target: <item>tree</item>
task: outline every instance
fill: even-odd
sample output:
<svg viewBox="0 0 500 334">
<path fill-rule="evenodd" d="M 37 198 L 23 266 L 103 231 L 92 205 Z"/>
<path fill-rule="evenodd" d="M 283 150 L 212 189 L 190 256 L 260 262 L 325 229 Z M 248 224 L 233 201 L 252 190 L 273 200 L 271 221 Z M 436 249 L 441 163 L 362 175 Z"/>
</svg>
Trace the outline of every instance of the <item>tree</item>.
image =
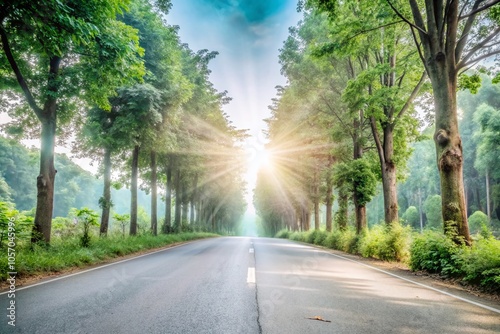
<svg viewBox="0 0 500 334">
<path fill-rule="evenodd" d="M 460 72 L 488 57 L 500 53 L 499 43 L 498 8 L 493 6 L 500 1 L 478 1 L 426 0 L 421 4 L 415 0 L 409 0 L 413 22 L 390 1 L 387 1 L 399 17 L 409 25 L 414 36 L 416 46 L 431 82 L 434 96 L 436 130 L 434 136 L 438 166 L 441 182 L 442 210 L 445 231 L 453 229 L 456 243 L 464 242 L 470 244 L 470 236 L 465 205 L 463 178 L 463 156 L 461 139 L 459 134 L 456 101 L 457 79 Z"/>
<path fill-rule="evenodd" d="M 142 63 L 136 56 L 140 51 L 137 42 L 136 31 L 116 20 L 116 14 L 122 11 L 128 3 L 116 0 L 67 3 L 45 0 L 34 3 L 29 1 L 8 2 L 0 4 L 0 35 L 4 57 L 0 66 L 6 77 L 2 76 L 2 83 L 21 91 L 41 126 L 40 172 L 37 178 L 37 203 L 32 242 L 50 242 L 51 222 L 53 208 L 54 186 L 56 171 L 54 167 L 54 149 L 58 119 L 71 119 L 75 97 L 108 108 L 107 97 L 113 94 L 115 88 L 142 74 L 143 70 Z"/>
<path fill-rule="evenodd" d="M 407 144 L 414 136 L 416 123 L 411 116 L 412 104 L 425 80 L 425 75 L 418 65 L 417 53 L 411 46 L 409 33 L 401 29 L 389 7 L 384 2 L 369 2 L 347 1 L 339 5 L 335 16 L 329 15 L 333 21 L 332 35 L 337 36 L 329 47 L 338 54 L 354 58 L 361 64 L 357 74 L 349 82 L 342 96 L 353 110 L 364 109 L 371 126 L 371 130 L 379 158 L 384 200 L 385 222 L 389 224 L 398 220 L 397 180 L 398 176 L 397 169 L 404 169 L 409 153 Z M 384 30 L 375 29 L 384 25 Z"/>
<path fill-rule="evenodd" d="M 110 100 L 113 107 L 117 109 L 121 116 L 116 119 L 116 126 L 126 132 L 128 145 L 132 149 L 131 164 L 131 177 L 130 181 L 131 193 L 130 235 L 137 235 L 137 196 L 138 186 L 139 156 L 141 145 L 150 141 L 154 135 L 154 129 L 156 125 L 162 122 L 162 117 L 160 113 L 162 102 L 161 93 L 155 88 L 148 84 L 139 84 L 131 87 L 125 87 L 118 90 L 118 95 Z"/>
</svg>

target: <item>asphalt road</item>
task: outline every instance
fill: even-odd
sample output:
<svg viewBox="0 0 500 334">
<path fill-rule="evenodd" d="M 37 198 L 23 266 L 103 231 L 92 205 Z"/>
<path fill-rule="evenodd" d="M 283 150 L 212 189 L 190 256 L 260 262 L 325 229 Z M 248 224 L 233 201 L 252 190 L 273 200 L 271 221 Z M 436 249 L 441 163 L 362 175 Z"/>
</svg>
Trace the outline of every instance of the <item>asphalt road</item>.
<svg viewBox="0 0 500 334">
<path fill-rule="evenodd" d="M 500 333 L 500 305 L 465 296 L 453 291 L 441 292 L 389 274 L 357 262 L 351 258 L 284 240 L 259 238 L 219 238 L 199 241 L 61 278 L 18 290 L 15 295 L 16 327 L 8 326 L 9 300 L 7 292 L 0 295 L 0 308 L 3 313 L 0 323 L 0 333 L 71 333 L 260 333 L 493 333 Z"/>
</svg>

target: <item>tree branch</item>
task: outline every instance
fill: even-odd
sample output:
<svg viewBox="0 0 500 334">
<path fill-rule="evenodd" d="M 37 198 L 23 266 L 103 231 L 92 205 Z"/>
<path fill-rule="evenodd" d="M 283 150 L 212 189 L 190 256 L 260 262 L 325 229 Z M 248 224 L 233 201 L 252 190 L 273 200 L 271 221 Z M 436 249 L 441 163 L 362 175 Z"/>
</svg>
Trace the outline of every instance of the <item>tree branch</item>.
<svg viewBox="0 0 500 334">
<path fill-rule="evenodd" d="M 470 31 L 472 28 L 476 15 L 474 13 L 473 15 L 469 15 L 467 20 L 462 31 L 460 38 L 457 43 L 455 50 L 455 57 L 458 61 L 460 59 L 468 39 Z M 476 0 L 473 6 L 473 11 L 476 10 L 482 1 L 483 0 Z"/>
<path fill-rule="evenodd" d="M 493 0 L 481 7 L 474 9 L 470 12 L 459 17 L 459 20 L 461 20 L 470 16 L 472 16 L 485 10 L 500 2 L 500 0 Z M 478 0 L 477 0 L 475 5 L 484 1 Z"/>
<path fill-rule="evenodd" d="M 464 67 L 474 64 L 486 58 L 490 57 L 494 55 L 500 54 L 500 49 L 497 49 L 497 50 L 484 54 L 467 62 L 461 63 L 460 66 L 457 66 L 457 71 L 463 68 Z"/>
<path fill-rule="evenodd" d="M 412 92 L 406 102 L 402 108 L 398 113 L 395 119 L 395 122 L 399 121 L 409 108 L 411 104 L 418 94 L 422 86 L 425 81 L 426 76 L 426 72 L 424 71 L 421 76 L 420 80 L 414 88 Z"/>
<path fill-rule="evenodd" d="M 465 65 L 470 58 L 479 50 L 484 47 L 495 37 L 500 33 L 500 28 L 497 28 L 488 36 L 482 41 L 480 42 L 471 49 L 459 62 L 457 66 L 457 68 L 459 68 Z M 457 47 L 458 49 L 458 44 Z"/>
<path fill-rule="evenodd" d="M 424 65 L 424 67 L 426 67 L 426 63 L 425 58 L 422 52 L 420 44 L 418 41 L 415 31 L 412 26 L 410 30 L 411 30 L 414 41 L 419 54 L 419 56 L 421 60 Z"/>
<path fill-rule="evenodd" d="M 352 39 L 356 37 L 365 33 L 380 29 L 381 28 L 383 28 L 400 23 L 405 22 L 407 22 L 403 20 L 398 20 L 400 21 L 397 21 L 382 25 L 372 28 L 364 30 L 361 31 L 352 36 L 351 36 L 347 39 Z"/>
<path fill-rule="evenodd" d="M 30 91 L 28 86 L 24 78 L 12 53 L 9 42 L 7 34 L 3 27 L 4 26 L 0 26 L 0 34 L 2 43 L 2 47 L 9 63 L 26 98 L 28 103 L 35 113 L 38 118 L 40 119 L 42 115 L 42 109 L 38 107 L 34 98 Z"/>
<path fill-rule="evenodd" d="M 385 164 L 385 158 L 384 149 L 381 142 L 378 132 L 376 124 L 376 121 L 374 116 L 370 116 L 370 122 L 372 133 L 376 146 L 382 166 Z"/>
<path fill-rule="evenodd" d="M 423 20 L 420 21 L 422 22 L 417 22 L 417 25 L 413 23 L 403 16 L 395 7 L 391 2 L 390 0 L 386 0 L 389 5 L 396 15 L 401 18 L 401 20 L 408 24 L 412 27 L 418 30 L 423 34 L 427 35 L 427 33 L 424 29 Z"/>
</svg>

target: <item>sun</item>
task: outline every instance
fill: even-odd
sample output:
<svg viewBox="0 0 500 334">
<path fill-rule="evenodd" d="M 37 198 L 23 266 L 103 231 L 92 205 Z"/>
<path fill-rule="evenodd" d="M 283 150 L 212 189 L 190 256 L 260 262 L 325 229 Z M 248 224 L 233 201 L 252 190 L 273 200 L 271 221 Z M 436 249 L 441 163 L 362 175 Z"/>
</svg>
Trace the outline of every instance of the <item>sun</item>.
<svg viewBox="0 0 500 334">
<path fill-rule="evenodd" d="M 264 147 L 255 147 L 250 150 L 249 154 L 248 165 L 248 169 L 254 172 L 258 172 L 256 171 L 263 169 L 268 169 L 272 167 L 272 156 L 271 152 Z"/>
<path fill-rule="evenodd" d="M 271 166 L 271 154 L 268 150 L 264 149 L 262 149 L 257 151 L 254 158 L 255 162 L 254 162 L 258 169 L 266 168 L 270 168 Z"/>
</svg>

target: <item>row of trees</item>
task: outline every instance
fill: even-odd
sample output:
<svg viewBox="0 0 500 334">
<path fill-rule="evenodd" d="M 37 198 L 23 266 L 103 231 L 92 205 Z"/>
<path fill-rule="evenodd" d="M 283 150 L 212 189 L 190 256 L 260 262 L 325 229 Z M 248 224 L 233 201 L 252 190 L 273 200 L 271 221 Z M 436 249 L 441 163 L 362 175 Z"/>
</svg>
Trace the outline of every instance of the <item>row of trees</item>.
<svg viewBox="0 0 500 334">
<path fill-rule="evenodd" d="M 470 243 L 463 180 L 463 149 L 459 134 L 456 95 L 459 75 L 480 61 L 499 52 L 496 1 L 437 1 L 409 2 L 382 0 L 374 2 L 344 1 L 311 1 L 300 2 L 304 9 L 304 18 L 298 26 L 290 29 L 290 35 L 281 51 L 280 61 L 289 85 L 278 88 L 278 97 L 271 106 L 272 116 L 268 121 L 269 148 L 275 157 L 275 170 L 261 171 L 255 195 L 255 205 L 265 220 L 279 226 L 308 229 L 310 224 L 310 211 L 314 214 L 315 228 L 319 228 L 319 204 L 326 203 L 326 230 L 331 230 L 332 223 L 333 187 L 337 196 L 338 209 L 334 218 L 341 229 L 346 226 L 349 197 L 353 202 L 358 233 L 367 226 L 366 206 L 375 193 L 377 180 L 381 180 L 384 206 L 384 220 L 388 224 L 398 220 L 398 197 L 396 184 L 406 176 L 406 167 L 411 151 L 410 142 L 420 138 L 415 103 L 433 115 L 435 149 L 440 180 L 441 206 L 445 230 L 456 237 L 456 241 Z M 481 76 L 462 74 L 460 83 L 463 88 L 477 89 Z"/>
<path fill-rule="evenodd" d="M 180 230 L 183 221 L 210 225 L 212 229 L 232 228 L 232 223 L 244 212 L 243 185 L 240 175 L 241 167 L 236 161 L 241 152 L 238 145 L 246 134 L 233 128 L 221 108 L 229 100 L 225 92 L 218 93 L 209 81 L 208 63 L 218 53 L 205 50 L 194 52 L 179 40 L 176 27 L 169 26 L 164 19 L 171 5 L 169 0 L 148 1 L 144 0 L 122 1 L 109 0 L 64 3 L 49 1 L 32 2 L 24 1 L 1 4 L 0 32 L 4 57 L 0 58 L 3 101 L 14 121 L 7 129 L 11 135 L 30 134 L 41 139 L 40 170 L 37 180 L 37 201 L 32 242 L 50 242 L 55 187 L 54 148 L 57 142 L 65 143 L 75 137 L 74 154 L 99 162 L 104 180 L 103 196 L 98 200 L 102 210 L 100 233 L 106 235 L 112 206 L 111 187 L 117 180 L 131 188 L 130 235 L 137 234 L 137 195 L 139 184 L 151 194 L 151 231 L 158 234 L 158 191 L 163 189 L 166 207 L 163 231 Z M 173 193 L 175 197 L 174 223 L 171 212 Z M 36 134 L 41 126 L 41 135 Z"/>
</svg>

